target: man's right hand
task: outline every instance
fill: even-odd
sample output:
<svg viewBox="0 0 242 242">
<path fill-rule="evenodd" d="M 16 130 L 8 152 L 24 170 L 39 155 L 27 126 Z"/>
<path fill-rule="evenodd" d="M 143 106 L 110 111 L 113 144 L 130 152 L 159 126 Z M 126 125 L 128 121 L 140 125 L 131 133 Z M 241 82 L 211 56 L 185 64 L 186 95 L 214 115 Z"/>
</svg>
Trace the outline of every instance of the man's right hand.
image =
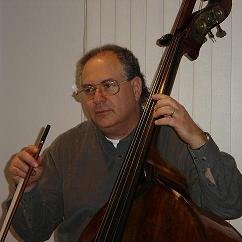
<svg viewBox="0 0 242 242">
<path fill-rule="evenodd" d="M 35 187 L 37 183 L 42 175 L 43 171 L 43 166 L 42 159 L 40 158 L 36 160 L 33 156 L 38 152 L 38 148 L 37 147 L 33 145 L 29 145 L 29 146 L 24 148 L 20 151 L 11 157 L 8 169 L 8 173 L 10 177 L 16 185 L 18 184 L 21 178 L 23 178 L 24 179 L 28 171 L 29 167 L 30 166 L 34 168 L 31 176 L 29 180 L 25 191 L 29 191 L 34 187 Z"/>
</svg>

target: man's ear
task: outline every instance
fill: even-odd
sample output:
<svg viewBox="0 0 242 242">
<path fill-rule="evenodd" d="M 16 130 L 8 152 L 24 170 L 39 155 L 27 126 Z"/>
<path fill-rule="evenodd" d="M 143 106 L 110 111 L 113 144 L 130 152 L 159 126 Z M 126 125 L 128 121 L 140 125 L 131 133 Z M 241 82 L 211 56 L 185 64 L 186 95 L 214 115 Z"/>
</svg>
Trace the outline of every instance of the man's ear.
<svg viewBox="0 0 242 242">
<path fill-rule="evenodd" d="M 132 86 L 133 91 L 136 101 L 139 101 L 140 99 L 140 98 L 142 91 L 142 81 L 140 77 L 135 77 L 130 81 Z"/>
</svg>

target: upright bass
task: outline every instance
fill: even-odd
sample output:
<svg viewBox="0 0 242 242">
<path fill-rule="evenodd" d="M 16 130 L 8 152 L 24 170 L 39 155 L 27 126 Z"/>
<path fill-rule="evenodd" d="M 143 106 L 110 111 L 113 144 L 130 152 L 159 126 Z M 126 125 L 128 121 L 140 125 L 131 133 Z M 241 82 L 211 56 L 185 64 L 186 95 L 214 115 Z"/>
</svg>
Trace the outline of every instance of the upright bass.
<svg viewBox="0 0 242 242">
<path fill-rule="evenodd" d="M 183 55 L 192 60 L 196 59 L 207 34 L 215 27 L 223 34 L 219 25 L 229 15 L 232 5 L 232 0 L 209 0 L 205 8 L 193 13 L 196 0 L 183 0 L 170 34 L 164 36 L 158 40 L 158 45 L 167 46 L 159 65 L 151 89 L 150 94 L 126 156 L 108 202 L 96 215 L 82 233 L 79 242 L 156 242 L 160 241 L 167 242 L 222 242 L 242 241 L 241 235 L 227 222 L 214 215 L 206 213 L 194 204 L 189 196 L 185 179 L 180 173 L 166 164 L 159 155 L 155 148 L 157 128 L 154 124 L 152 115 L 155 104 L 151 97 L 152 94 L 159 93 L 170 95 L 180 61 Z"/>
</svg>

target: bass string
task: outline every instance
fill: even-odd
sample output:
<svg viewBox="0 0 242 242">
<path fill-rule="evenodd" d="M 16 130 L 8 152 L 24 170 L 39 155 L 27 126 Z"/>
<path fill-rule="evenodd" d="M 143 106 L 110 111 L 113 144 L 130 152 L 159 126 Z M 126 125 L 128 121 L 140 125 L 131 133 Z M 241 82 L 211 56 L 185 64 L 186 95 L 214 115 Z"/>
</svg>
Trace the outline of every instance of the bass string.
<svg viewBox="0 0 242 242">
<path fill-rule="evenodd" d="M 139 123 L 137 127 L 132 141 L 124 162 L 120 171 L 118 178 L 116 182 L 109 200 L 105 215 L 96 238 L 97 238 L 103 234 L 104 228 L 108 227 L 106 231 L 106 237 L 112 226 L 114 220 L 116 225 L 115 226 L 117 230 L 118 228 L 117 224 L 119 224 L 120 219 L 115 221 L 117 210 L 120 215 L 124 212 L 125 206 L 123 205 L 121 209 L 118 209 L 119 205 L 122 204 L 126 204 L 130 196 L 132 186 L 135 180 L 138 171 L 141 165 L 140 159 L 141 154 L 137 162 L 137 160 L 133 158 L 139 156 L 137 153 L 144 148 L 144 144 L 143 140 L 146 140 L 148 135 L 146 131 L 148 125 L 151 125 L 146 121 L 151 119 L 155 103 L 151 96 L 159 91 L 161 85 L 160 81 L 162 76 L 166 72 L 163 70 L 169 69 L 173 62 L 174 57 L 178 47 L 178 43 L 180 39 L 180 36 L 175 38 L 171 45 L 167 48 L 167 52 L 164 59 L 166 61 L 161 61 L 155 78 L 153 82 L 152 88 L 142 115 Z M 131 181 L 128 184 L 128 179 L 130 176 L 130 174 L 133 174 Z M 174 56 L 168 59 L 168 56 Z M 141 146 L 141 148 L 136 148 Z"/>
</svg>

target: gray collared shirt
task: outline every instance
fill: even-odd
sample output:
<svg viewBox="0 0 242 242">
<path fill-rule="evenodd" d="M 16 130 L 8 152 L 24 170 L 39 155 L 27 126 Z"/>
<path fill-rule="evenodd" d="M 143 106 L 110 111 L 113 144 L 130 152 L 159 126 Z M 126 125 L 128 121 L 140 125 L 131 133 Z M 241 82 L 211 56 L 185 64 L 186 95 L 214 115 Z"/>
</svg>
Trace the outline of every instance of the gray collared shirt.
<svg viewBox="0 0 242 242">
<path fill-rule="evenodd" d="M 25 241 L 38 242 L 47 240 L 58 226 L 57 237 L 60 242 L 77 241 L 83 229 L 97 212 L 107 201 L 132 138 L 132 134 L 120 141 L 116 149 L 108 139 L 89 122 L 84 122 L 59 136 L 44 153 L 43 157 L 45 166 L 43 177 L 36 187 L 24 195 L 13 222 L 14 229 Z M 205 145 L 197 150 L 193 150 L 180 140 L 171 128 L 164 126 L 160 130 L 157 140 L 157 147 L 163 158 L 170 164 L 176 168 L 186 177 L 191 198 L 197 205 L 226 219 L 239 217 L 242 213 L 242 179 L 234 160 L 230 155 L 219 151 L 211 137 Z M 207 175 L 208 167 L 215 182 L 211 182 Z"/>
</svg>

